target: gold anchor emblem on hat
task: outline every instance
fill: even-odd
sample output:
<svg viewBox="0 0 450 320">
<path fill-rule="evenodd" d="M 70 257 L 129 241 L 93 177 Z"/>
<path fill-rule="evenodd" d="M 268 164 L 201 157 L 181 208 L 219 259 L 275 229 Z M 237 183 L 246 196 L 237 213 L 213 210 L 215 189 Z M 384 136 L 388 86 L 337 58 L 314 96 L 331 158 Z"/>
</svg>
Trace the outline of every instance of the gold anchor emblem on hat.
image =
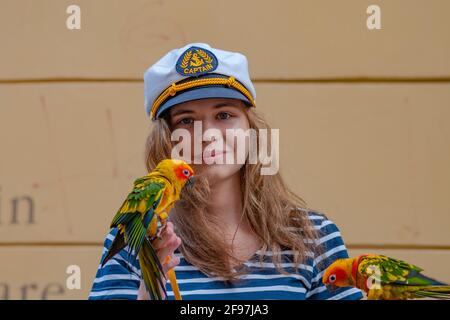
<svg viewBox="0 0 450 320">
<path fill-rule="evenodd" d="M 205 49 L 197 47 L 192 47 L 185 51 L 178 60 L 176 64 L 176 68 L 178 73 L 184 76 L 197 76 L 204 73 L 211 72 L 216 69 L 218 64 L 217 59 L 212 53 Z"/>
<path fill-rule="evenodd" d="M 198 57 L 198 53 L 197 52 L 193 54 L 190 61 L 190 66 L 197 67 L 203 64 L 204 64 L 204 60 Z"/>
</svg>

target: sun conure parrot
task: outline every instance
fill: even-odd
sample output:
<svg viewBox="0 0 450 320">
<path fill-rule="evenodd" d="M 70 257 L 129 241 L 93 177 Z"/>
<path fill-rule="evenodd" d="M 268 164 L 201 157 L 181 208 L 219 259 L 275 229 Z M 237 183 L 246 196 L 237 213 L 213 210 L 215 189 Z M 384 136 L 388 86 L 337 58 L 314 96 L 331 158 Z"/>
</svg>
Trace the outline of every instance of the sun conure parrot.
<svg viewBox="0 0 450 320">
<path fill-rule="evenodd" d="M 430 278 L 422 274 L 423 269 L 403 261 L 381 255 L 367 254 L 353 258 L 341 259 L 336 260 L 325 270 L 321 281 L 330 288 L 352 286 L 360 289 L 366 292 L 368 300 L 402 300 L 420 298 L 450 299 L 450 286 L 436 280 Z"/>
<path fill-rule="evenodd" d="M 152 172 L 145 176 L 134 181 L 134 187 L 125 200 L 112 220 L 110 227 L 119 229 L 102 263 L 102 266 L 117 253 L 127 245 L 130 247 L 129 258 L 133 255 L 138 255 L 139 263 L 146 289 L 153 300 L 161 300 L 166 293 L 163 283 L 165 277 L 162 266 L 152 245 L 152 241 L 157 238 L 161 230 L 165 225 L 168 214 L 180 196 L 181 191 L 185 184 L 192 184 L 194 171 L 184 160 L 166 159 L 160 162 Z M 170 269 L 168 274 L 176 299 L 181 300 L 174 270 Z M 158 231 L 158 218 L 161 226 Z M 165 261 L 171 260 L 169 255 Z"/>
</svg>

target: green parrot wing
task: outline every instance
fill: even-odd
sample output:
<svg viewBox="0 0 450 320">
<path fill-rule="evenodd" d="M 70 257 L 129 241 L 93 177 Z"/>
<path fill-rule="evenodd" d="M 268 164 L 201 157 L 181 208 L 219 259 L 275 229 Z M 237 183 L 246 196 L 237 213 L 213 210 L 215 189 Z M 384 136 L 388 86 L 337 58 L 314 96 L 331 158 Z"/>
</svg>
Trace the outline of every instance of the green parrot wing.
<svg viewBox="0 0 450 320">
<path fill-rule="evenodd" d="M 121 224 L 124 225 L 131 222 L 134 217 L 141 215 L 143 216 L 151 207 L 156 208 L 160 201 L 162 196 L 162 192 L 166 185 L 165 181 L 161 179 L 149 178 L 145 177 L 135 180 L 133 189 L 128 195 L 111 222 L 111 229 Z"/>
<path fill-rule="evenodd" d="M 424 270 L 419 267 L 397 259 L 381 255 L 369 255 L 362 260 L 358 269 L 361 274 L 366 278 L 376 275 L 378 270 L 379 279 L 382 285 L 388 284 L 405 285 L 416 285 L 429 284 L 424 282 L 427 278 L 419 273 Z"/>
<path fill-rule="evenodd" d="M 397 265 L 399 269 L 401 269 L 404 275 L 392 283 L 398 285 L 422 286 L 425 285 L 444 285 L 444 283 L 438 281 L 428 277 L 422 274 L 423 269 L 419 267 L 401 260 L 391 258 L 388 259 Z"/>
<path fill-rule="evenodd" d="M 102 266 L 110 259 L 119 252 L 127 245 L 129 246 L 128 256 L 129 262 L 133 251 L 138 254 L 146 235 L 148 226 L 154 217 L 154 210 L 160 202 L 167 182 L 150 174 L 142 178 L 135 180 L 133 189 L 132 189 L 114 217 L 110 226 L 112 228 L 119 228 L 118 232 L 106 254 L 101 262 Z"/>
<path fill-rule="evenodd" d="M 133 190 L 131 191 L 111 222 L 111 228 L 120 226 L 124 227 L 125 235 L 125 241 L 133 252 L 133 249 L 137 255 L 142 245 L 144 239 L 146 235 L 149 224 L 154 215 L 154 210 L 158 205 L 161 200 L 166 184 L 164 180 L 147 176 L 136 180 Z"/>
</svg>

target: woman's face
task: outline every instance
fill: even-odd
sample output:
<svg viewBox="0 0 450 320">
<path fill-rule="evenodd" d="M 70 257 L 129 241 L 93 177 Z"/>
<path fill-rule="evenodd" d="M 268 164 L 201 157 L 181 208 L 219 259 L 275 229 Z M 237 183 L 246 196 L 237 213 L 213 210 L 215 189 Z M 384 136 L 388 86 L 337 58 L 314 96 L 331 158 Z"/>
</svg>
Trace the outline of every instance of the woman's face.
<svg viewBox="0 0 450 320">
<path fill-rule="evenodd" d="M 206 99 L 195 100 L 179 104 L 169 109 L 169 124 L 172 131 L 178 129 L 185 129 L 189 131 L 191 138 L 191 163 L 196 174 L 206 174 L 211 183 L 226 179 L 238 173 L 243 165 L 242 161 L 238 161 L 236 156 L 238 152 L 245 152 L 242 156 L 246 158 L 248 150 L 247 139 L 244 151 L 238 148 L 238 139 L 227 139 L 226 129 L 242 129 L 245 133 L 249 128 L 249 124 L 246 112 L 248 107 L 240 100 L 236 99 L 214 98 Z M 195 142 L 193 138 L 201 139 L 201 150 L 195 149 Z M 234 155 L 233 163 L 229 165 L 226 161 L 227 154 Z M 198 136 L 194 137 L 194 122 L 196 122 Z M 197 162 L 201 162 L 201 164 L 196 164 L 193 159 L 197 156 Z M 221 134 L 222 139 L 217 139 L 217 133 Z M 208 133 L 213 133 L 214 137 L 210 136 L 208 138 Z M 222 160 L 222 164 L 215 163 L 220 161 L 220 156 Z M 201 130 L 198 129 L 201 122 Z M 200 147 L 200 142 L 196 144 Z"/>
</svg>

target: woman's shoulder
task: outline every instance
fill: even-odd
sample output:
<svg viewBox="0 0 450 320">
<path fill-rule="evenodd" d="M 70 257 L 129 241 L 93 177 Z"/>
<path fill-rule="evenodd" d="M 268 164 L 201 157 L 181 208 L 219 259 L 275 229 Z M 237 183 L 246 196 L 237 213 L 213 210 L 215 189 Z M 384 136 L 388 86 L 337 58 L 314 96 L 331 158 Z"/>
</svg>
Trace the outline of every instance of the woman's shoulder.
<svg viewBox="0 0 450 320">
<path fill-rule="evenodd" d="M 316 239 L 308 241 L 312 242 L 313 241 L 317 248 L 316 252 L 319 253 L 325 254 L 325 256 L 329 256 L 337 254 L 341 256 L 347 257 L 347 250 L 340 230 L 338 226 L 324 213 L 320 211 L 308 208 L 297 208 L 304 214 L 304 218 L 309 219 L 311 226 L 315 229 L 316 233 Z"/>
<path fill-rule="evenodd" d="M 318 210 L 313 209 L 309 208 L 302 208 L 298 207 L 297 211 L 302 213 L 303 218 L 307 219 L 312 225 L 314 229 L 321 233 L 325 233 L 334 232 L 339 230 L 336 224 L 324 213 Z"/>
<path fill-rule="evenodd" d="M 314 255 L 312 262 L 314 273 L 311 281 L 313 284 L 311 291 L 307 295 L 309 299 L 350 299 L 354 300 L 361 299 L 362 295 L 360 290 L 355 288 L 349 287 L 341 288 L 333 292 L 327 291 L 321 280 L 321 279 L 326 268 L 337 259 L 348 258 L 348 252 L 339 228 L 327 215 L 320 211 L 307 208 L 298 208 L 304 215 L 304 217 L 309 219 L 312 225 L 317 230 L 317 237 L 314 242 L 315 246 Z"/>
</svg>

